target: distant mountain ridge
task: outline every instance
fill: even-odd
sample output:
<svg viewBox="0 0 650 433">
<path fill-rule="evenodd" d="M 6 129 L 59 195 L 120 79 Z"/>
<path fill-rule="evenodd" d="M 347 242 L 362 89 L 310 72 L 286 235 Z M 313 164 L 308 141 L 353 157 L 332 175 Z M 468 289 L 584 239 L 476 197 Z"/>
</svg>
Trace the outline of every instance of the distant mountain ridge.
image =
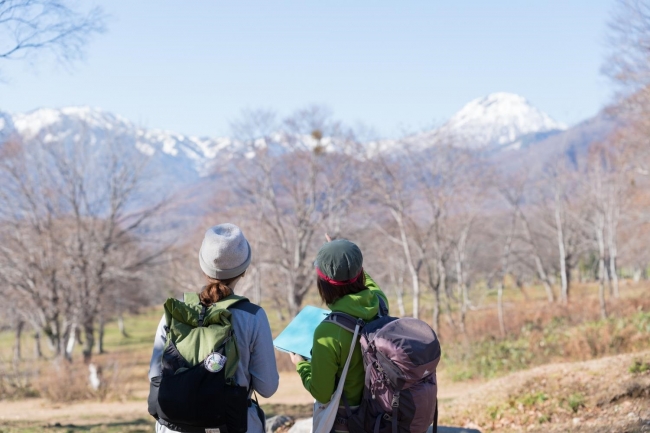
<svg viewBox="0 0 650 433">
<path fill-rule="evenodd" d="M 191 182 L 208 173 L 211 161 L 226 149 L 229 154 L 244 150 L 229 138 L 199 138 L 156 129 L 147 129 L 139 127 L 123 117 L 100 109 L 87 107 L 67 107 L 60 109 L 43 108 L 24 114 L 9 115 L 0 112 L 0 137 L 8 138 L 13 135 L 24 141 L 37 139 L 47 143 L 83 139 L 93 144 L 102 140 L 119 140 L 132 145 L 140 152 L 153 158 L 160 165 L 174 171 L 181 182 Z"/>
<path fill-rule="evenodd" d="M 212 166 L 216 160 L 251 156 L 247 147 L 242 143 L 227 137 L 214 138 L 189 136 L 163 130 L 142 128 L 121 116 L 99 109 L 84 107 L 68 107 L 59 109 L 42 108 L 23 114 L 11 114 L 0 112 L 0 142 L 12 137 L 27 141 L 36 139 L 45 142 L 65 142 L 83 138 L 91 144 L 110 139 L 118 140 L 131 145 L 144 154 L 151 156 L 157 166 L 172 174 L 181 184 L 191 184 L 210 174 Z M 430 146 L 445 139 L 454 146 L 487 151 L 498 154 L 508 150 L 522 150 L 546 144 L 550 148 L 567 145 L 567 139 L 553 141 L 553 136 L 563 136 L 572 130 L 533 106 L 524 98 L 515 94 L 500 92 L 470 101 L 439 128 L 411 138 L 407 141 L 418 141 L 421 146 Z M 397 150 L 398 141 L 385 141 L 377 147 L 382 153 Z M 595 133 L 581 132 L 580 137 L 601 136 L 604 132 L 601 124 Z M 288 151 L 290 146 L 284 147 L 280 139 L 273 153 Z M 545 154 L 561 150 L 545 149 Z M 335 146 L 330 145 L 327 150 L 336 150 Z"/>
</svg>

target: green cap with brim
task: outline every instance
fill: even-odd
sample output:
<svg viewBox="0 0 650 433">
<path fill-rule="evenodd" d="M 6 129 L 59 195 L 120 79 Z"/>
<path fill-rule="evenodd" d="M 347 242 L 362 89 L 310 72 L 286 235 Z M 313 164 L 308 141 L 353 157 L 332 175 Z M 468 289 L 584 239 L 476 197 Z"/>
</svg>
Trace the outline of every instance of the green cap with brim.
<svg viewBox="0 0 650 433">
<path fill-rule="evenodd" d="M 317 255 L 315 264 L 318 270 L 320 270 L 319 275 L 327 280 L 342 282 L 354 279 L 362 272 L 363 258 L 361 251 L 357 245 L 345 239 L 338 239 L 326 243 L 321 247 Z"/>
</svg>

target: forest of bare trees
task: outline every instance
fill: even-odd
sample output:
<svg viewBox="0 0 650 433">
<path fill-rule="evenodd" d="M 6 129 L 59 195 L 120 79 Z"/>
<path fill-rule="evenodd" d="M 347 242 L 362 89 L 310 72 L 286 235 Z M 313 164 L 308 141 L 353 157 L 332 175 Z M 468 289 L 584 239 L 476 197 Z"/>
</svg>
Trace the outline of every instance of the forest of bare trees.
<svg viewBox="0 0 650 433">
<path fill-rule="evenodd" d="M 0 146 L 0 291 L 8 311 L 3 324 L 16 332 L 15 359 L 21 358 L 20 335 L 31 331 L 38 355 L 44 341 L 56 357 L 69 358 L 76 343 L 82 342 L 85 360 L 101 349 L 105 322 L 160 301 L 161 297 L 199 289 L 202 281 L 196 266 L 197 241 L 207 226 L 228 220 L 243 227 L 253 249 L 253 263 L 238 290 L 257 302 L 264 302 L 280 315 L 295 315 L 315 288 L 313 259 L 326 234 L 355 240 L 363 249 L 367 266 L 392 299 L 394 313 L 427 319 L 439 331 L 443 320 L 459 333 L 467 333 L 466 320 L 475 308 L 496 308 L 502 336 L 509 332 L 503 303 L 508 291 L 539 290 L 548 303 L 581 305 L 572 288 L 577 282 L 595 282 L 602 317 L 607 317 L 609 303 L 622 295 L 621 279 L 646 279 L 650 258 L 646 245 L 650 239 L 648 228 L 650 105 L 649 5 L 642 1 L 621 1 L 620 12 L 611 24 L 613 54 L 605 70 L 620 87 L 620 95 L 610 110 L 619 127 L 601 140 L 575 152 L 563 150 L 540 166 L 506 164 L 458 137 L 431 134 L 413 135 L 393 143 L 388 153 L 333 118 L 323 107 L 309 106 L 282 119 L 270 111 L 247 111 L 233 125 L 234 138 L 249 147 L 245 157 L 217 161 L 209 184 L 212 192 L 199 198 L 205 212 L 187 217 L 177 200 L 160 192 L 167 188 L 140 152 L 108 137 L 95 143 L 81 135 L 71 141 L 9 141 Z M 486 293 L 495 293 L 496 305 L 485 305 Z M 82 31 L 99 31 L 99 27 L 87 27 L 82 16 Z M 0 17 L 9 4 L 0 2 Z"/>
<path fill-rule="evenodd" d="M 227 215 L 253 230 L 258 249 L 258 264 L 269 298 L 293 315 L 298 310 L 306 292 L 313 287 L 312 258 L 326 232 L 356 240 L 367 252 L 368 267 L 381 273 L 380 280 L 391 284 L 387 289 L 395 298 L 400 313 L 419 317 L 425 309 L 433 312 L 432 322 L 438 329 L 442 315 L 461 332 L 465 330 L 465 319 L 483 292 L 494 289 L 497 293 L 501 332 L 507 332 L 501 306 L 504 290 L 515 290 L 522 286 L 539 286 L 549 303 L 576 303 L 571 288 L 575 280 L 598 282 L 602 316 L 607 317 L 607 299 L 620 297 L 620 277 L 644 278 L 649 262 L 637 253 L 647 236 L 643 217 L 647 191 L 647 176 L 634 168 L 639 155 L 628 147 L 619 132 L 572 156 L 562 153 L 538 170 L 525 166 L 504 170 L 480 151 L 469 150 L 462 141 L 449 137 L 427 137 L 426 141 L 410 138 L 399 145 L 399 151 L 367 156 L 362 143 L 354 143 L 354 134 L 328 135 L 326 145 L 319 128 L 296 131 L 289 128 L 292 118 L 273 126 L 272 132 L 250 141 L 253 158 L 227 166 L 232 188 Z M 307 110 L 295 114 L 307 125 L 323 123 L 323 119 L 304 120 L 317 113 Z M 301 144 L 291 152 L 272 155 L 285 142 Z M 426 290 L 434 305 L 424 309 L 420 299 Z M 251 125 L 250 113 L 237 126 Z M 404 305 L 405 294 L 413 305 Z"/>
<path fill-rule="evenodd" d="M 7 316 L 16 333 L 15 359 L 21 358 L 20 334 L 28 329 L 35 333 L 35 353 L 41 354 L 41 339 L 45 340 L 55 355 L 69 359 L 77 341 L 83 341 L 84 358 L 89 362 L 94 350 L 102 353 L 104 324 L 107 320 L 150 304 L 157 295 L 158 266 L 171 246 L 171 241 L 164 238 L 164 213 L 168 204 L 167 200 L 152 201 L 149 196 L 154 189 L 153 174 L 147 168 L 147 160 L 134 149 L 129 149 L 117 142 L 108 141 L 99 147 L 82 138 L 69 143 L 9 142 L 2 144 L 0 161 L 0 293 L 5 301 Z"/>
<path fill-rule="evenodd" d="M 608 317 L 608 303 L 621 295 L 620 278 L 645 279 L 650 257 L 644 248 L 649 236 L 647 226 L 648 174 L 643 170 L 644 147 L 629 144 L 636 131 L 628 125 L 580 152 L 561 153 L 537 169 L 522 164 L 505 168 L 483 151 L 472 149 L 457 137 L 412 136 L 394 144 L 392 152 L 369 152 L 370 147 L 321 107 L 307 107 L 282 120 L 269 111 L 248 112 L 233 126 L 238 139 L 249 146 L 247 157 L 219 162 L 209 183 L 215 189 L 200 198 L 207 213 L 188 216 L 192 224 L 179 224 L 183 208 L 176 199 L 159 192 L 167 187 L 142 154 L 115 140 L 93 143 L 81 134 L 74 140 L 56 144 L 38 140 L 4 143 L 0 165 L 0 283 L 0 291 L 12 307 L 7 320 L 18 336 L 27 331 L 34 333 L 37 353 L 44 340 L 55 355 L 68 359 L 76 343 L 83 343 L 84 357 L 89 360 L 94 350 L 101 352 L 105 321 L 121 318 L 123 313 L 160 301 L 161 297 L 200 289 L 202 282 L 194 260 L 197 241 L 206 225 L 228 220 L 243 226 L 254 250 L 253 265 L 239 290 L 255 301 L 267 303 L 280 316 L 296 314 L 315 287 L 313 259 L 325 233 L 358 241 L 365 253 L 367 266 L 394 300 L 395 313 L 423 318 L 440 331 L 441 321 L 461 333 L 467 332 L 466 319 L 477 308 L 496 308 L 502 336 L 509 332 L 503 301 L 510 291 L 538 290 L 549 303 L 581 305 L 571 289 L 575 282 L 595 282 L 602 317 Z M 485 303 L 486 294 L 495 293 L 495 304 Z"/>
</svg>

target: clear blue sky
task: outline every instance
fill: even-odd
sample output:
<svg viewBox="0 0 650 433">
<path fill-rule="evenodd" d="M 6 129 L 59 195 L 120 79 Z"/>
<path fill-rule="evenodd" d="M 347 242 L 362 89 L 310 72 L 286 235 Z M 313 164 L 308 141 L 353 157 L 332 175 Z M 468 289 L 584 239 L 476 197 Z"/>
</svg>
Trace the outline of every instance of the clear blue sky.
<svg viewBox="0 0 650 433">
<path fill-rule="evenodd" d="M 24 112 L 41 107 L 87 105 L 115 112 L 145 127 L 161 128 L 185 134 L 217 136 L 229 134 L 229 124 L 245 108 L 275 108 L 283 115 L 309 103 L 327 104 L 338 118 L 350 123 L 362 122 L 386 137 L 397 135 L 403 130 L 416 130 L 444 121 L 470 100 L 497 91 L 517 92 L 557 120 L 572 124 L 593 115 L 611 98 L 611 85 L 599 71 L 606 52 L 606 23 L 613 6 L 613 0 L 344 0 L 292 1 L 94 0 L 111 16 L 108 32 L 95 38 L 88 47 L 86 59 L 68 70 L 45 58 L 31 64 L 23 62 L 0 63 L 5 81 L 0 84 L 0 111 Z"/>
</svg>

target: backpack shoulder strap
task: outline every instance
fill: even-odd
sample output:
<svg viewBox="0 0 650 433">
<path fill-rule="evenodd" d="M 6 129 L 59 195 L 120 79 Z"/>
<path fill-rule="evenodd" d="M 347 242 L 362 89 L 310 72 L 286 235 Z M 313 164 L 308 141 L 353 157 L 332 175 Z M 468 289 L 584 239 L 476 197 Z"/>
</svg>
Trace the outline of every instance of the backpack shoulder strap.
<svg viewBox="0 0 650 433">
<path fill-rule="evenodd" d="M 324 322 L 333 323 L 353 333 L 355 330 L 356 323 L 360 323 L 362 329 L 367 323 L 361 319 L 358 319 L 351 315 L 341 312 L 332 312 L 322 321 Z M 377 295 L 379 305 L 377 318 L 388 316 L 388 308 L 384 300 L 381 296 Z"/>
<path fill-rule="evenodd" d="M 388 307 L 385 302 L 382 296 L 378 295 L 377 296 L 379 303 L 378 315 L 379 317 L 388 316 L 389 312 Z"/>
<path fill-rule="evenodd" d="M 262 309 L 262 307 L 247 300 L 247 301 L 242 302 L 238 302 L 235 304 L 230 306 L 229 309 L 232 310 L 238 310 L 243 311 L 252 315 L 256 315 L 258 311 Z"/>
<path fill-rule="evenodd" d="M 234 295 L 230 295 L 211 305 L 218 308 L 223 309 L 228 309 L 234 306 L 235 304 L 240 303 L 249 302 L 246 297 Z"/>
<path fill-rule="evenodd" d="M 212 305 L 222 309 L 226 309 L 230 308 L 234 305 L 241 302 L 243 304 L 244 302 L 249 303 L 247 298 L 243 296 L 231 295 L 213 304 Z M 184 294 L 183 303 L 190 305 L 199 305 L 200 303 L 199 294 L 195 292 L 186 292 Z"/>
<path fill-rule="evenodd" d="M 331 312 L 322 322 L 332 323 L 337 325 L 350 332 L 354 333 L 356 325 L 359 324 L 361 329 L 366 324 L 362 319 L 358 319 L 346 313 L 340 312 Z"/>
</svg>

